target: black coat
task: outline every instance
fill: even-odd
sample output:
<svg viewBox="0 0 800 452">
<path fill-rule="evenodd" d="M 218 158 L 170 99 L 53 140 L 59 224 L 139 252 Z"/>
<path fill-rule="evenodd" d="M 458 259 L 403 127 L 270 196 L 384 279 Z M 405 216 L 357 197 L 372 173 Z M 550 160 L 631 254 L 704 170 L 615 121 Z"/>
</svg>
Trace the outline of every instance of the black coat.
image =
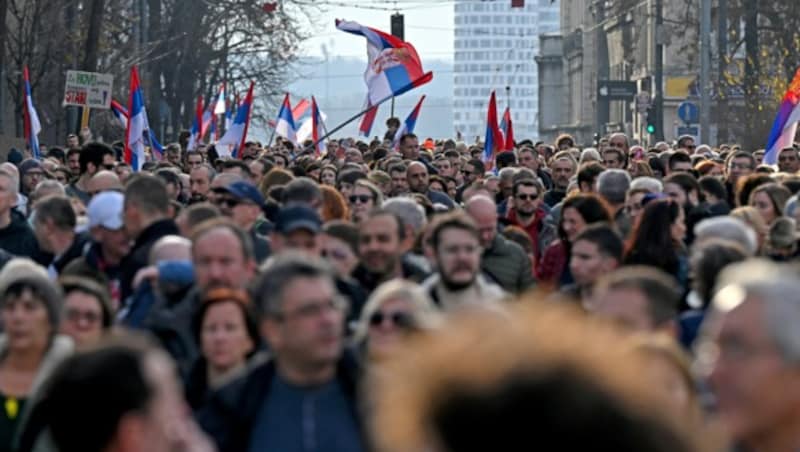
<svg viewBox="0 0 800 452">
<path fill-rule="evenodd" d="M 122 261 L 120 265 L 120 281 L 121 299 L 123 303 L 133 292 L 132 283 L 137 272 L 149 264 L 149 253 L 154 243 L 161 238 L 168 235 L 179 235 L 178 228 L 172 219 L 165 219 L 154 222 L 142 231 L 137 238 L 132 248 L 126 257 Z"/>
<path fill-rule="evenodd" d="M 38 243 L 34 234 L 23 215 L 13 210 L 11 212 L 11 221 L 9 225 L 0 230 L 0 249 L 19 257 L 29 257 L 35 259 L 39 253 L 39 248 Z"/>
</svg>

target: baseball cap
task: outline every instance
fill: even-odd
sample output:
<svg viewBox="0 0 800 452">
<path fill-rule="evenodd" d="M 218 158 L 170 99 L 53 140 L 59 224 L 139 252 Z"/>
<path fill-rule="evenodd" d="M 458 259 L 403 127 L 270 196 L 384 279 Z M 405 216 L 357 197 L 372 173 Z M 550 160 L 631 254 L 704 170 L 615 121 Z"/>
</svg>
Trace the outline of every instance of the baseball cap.
<svg viewBox="0 0 800 452">
<path fill-rule="evenodd" d="M 240 199 L 245 199 L 251 201 L 259 206 L 263 206 L 265 202 L 263 197 L 258 189 L 253 184 L 243 181 L 237 181 L 231 183 L 225 187 L 225 191 Z"/>
<path fill-rule="evenodd" d="M 94 196 L 89 203 L 87 209 L 87 214 L 89 222 L 89 227 L 101 226 L 110 230 L 120 230 L 123 226 L 123 220 L 124 194 L 114 191 L 104 191 Z"/>
<path fill-rule="evenodd" d="M 279 211 L 275 223 L 275 228 L 276 232 L 283 234 L 289 233 L 299 229 L 305 229 L 318 234 L 321 230 L 322 222 L 316 210 L 304 205 L 293 205 L 284 208 Z"/>
</svg>

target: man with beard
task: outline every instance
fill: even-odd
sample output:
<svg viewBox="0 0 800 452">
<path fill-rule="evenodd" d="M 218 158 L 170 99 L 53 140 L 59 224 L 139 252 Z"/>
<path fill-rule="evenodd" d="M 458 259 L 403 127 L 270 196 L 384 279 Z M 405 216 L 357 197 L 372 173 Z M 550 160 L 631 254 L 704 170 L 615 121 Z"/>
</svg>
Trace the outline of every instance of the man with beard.
<svg viewBox="0 0 800 452">
<path fill-rule="evenodd" d="M 432 226 L 430 241 L 434 258 L 438 272 L 427 279 L 422 285 L 436 303 L 445 310 L 449 310 L 468 305 L 484 305 L 494 303 L 506 295 L 502 289 L 480 274 L 481 249 L 478 229 L 474 222 L 465 214 L 460 211 L 440 216 Z"/>
<path fill-rule="evenodd" d="M 190 173 L 190 185 L 191 197 L 189 203 L 191 204 L 206 201 L 208 198 L 208 193 L 210 190 L 210 186 L 215 176 L 215 172 L 211 166 L 207 164 L 200 164 L 200 165 L 192 169 Z"/>
<path fill-rule="evenodd" d="M 361 262 L 354 271 L 353 276 L 367 292 L 371 292 L 381 283 L 396 278 L 408 279 L 420 282 L 426 275 L 425 271 L 410 261 L 403 259 L 404 249 L 403 243 L 405 238 L 406 230 L 402 220 L 392 212 L 381 209 L 377 209 L 370 212 L 365 220 L 360 223 L 359 234 L 358 254 Z"/>
<path fill-rule="evenodd" d="M 527 178 L 514 181 L 512 196 L 513 203 L 507 214 L 506 219 L 510 224 L 518 226 L 526 231 L 532 242 L 534 256 L 539 256 L 539 234 L 542 228 L 544 219 L 547 215 L 547 211 L 542 206 L 542 202 L 541 197 L 544 192 L 544 188 L 541 182 L 535 179 Z"/>
<path fill-rule="evenodd" d="M 553 184 L 553 188 L 545 193 L 543 200 L 545 204 L 551 207 L 561 202 L 566 195 L 566 191 L 570 183 L 571 178 L 576 174 L 577 168 L 577 163 L 573 157 L 566 151 L 561 151 L 554 156 L 550 165 L 552 174 Z"/>
</svg>

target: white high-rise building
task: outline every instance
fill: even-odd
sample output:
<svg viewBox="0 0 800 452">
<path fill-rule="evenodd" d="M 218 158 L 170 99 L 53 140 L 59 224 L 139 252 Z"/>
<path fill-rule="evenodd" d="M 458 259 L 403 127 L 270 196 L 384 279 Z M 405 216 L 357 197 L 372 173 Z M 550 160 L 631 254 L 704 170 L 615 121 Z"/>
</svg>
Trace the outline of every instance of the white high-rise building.
<svg viewBox="0 0 800 452">
<path fill-rule="evenodd" d="M 496 92 L 499 121 L 510 101 L 515 140 L 536 139 L 538 135 L 538 86 L 537 67 L 534 57 L 538 54 L 539 34 L 559 31 L 559 5 L 557 0 L 524 0 L 524 7 L 512 8 L 512 0 L 456 0 L 454 17 L 455 23 L 454 52 L 454 124 L 456 131 L 461 133 L 464 140 L 471 143 L 477 135 L 483 140 L 486 129 L 486 119 L 489 97 L 492 90 Z"/>
</svg>

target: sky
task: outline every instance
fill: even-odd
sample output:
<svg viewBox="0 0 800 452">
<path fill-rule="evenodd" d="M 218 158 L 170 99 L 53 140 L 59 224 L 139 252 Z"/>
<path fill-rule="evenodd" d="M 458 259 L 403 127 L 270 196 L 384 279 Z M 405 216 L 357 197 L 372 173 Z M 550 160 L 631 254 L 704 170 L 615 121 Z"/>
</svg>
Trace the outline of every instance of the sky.
<svg viewBox="0 0 800 452">
<path fill-rule="evenodd" d="M 396 6 L 405 17 L 405 40 L 413 44 L 424 63 L 426 58 L 453 60 L 453 15 L 454 1 L 440 0 L 417 1 L 345 0 L 332 0 L 327 2 L 330 6 L 325 7 L 312 31 L 314 37 L 305 42 L 303 56 L 323 57 L 322 46 L 326 46 L 330 55 L 337 55 L 343 57 L 358 57 L 366 60 L 366 45 L 363 38 L 336 30 L 335 18 L 354 21 L 390 33 L 390 17 L 395 11 L 385 10 Z"/>
</svg>

